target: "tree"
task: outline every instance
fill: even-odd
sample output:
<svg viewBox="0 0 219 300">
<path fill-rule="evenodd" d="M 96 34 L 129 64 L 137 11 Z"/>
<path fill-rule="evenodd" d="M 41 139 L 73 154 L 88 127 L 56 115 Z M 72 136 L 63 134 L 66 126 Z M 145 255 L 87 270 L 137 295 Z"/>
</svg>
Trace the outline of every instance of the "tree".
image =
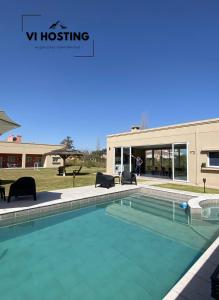
<svg viewBox="0 0 219 300">
<path fill-rule="evenodd" d="M 73 139 L 69 136 L 68 136 L 60 142 L 62 143 L 60 144 L 64 144 L 66 149 L 74 149 L 75 148 L 73 144 L 74 144 L 74 143 Z"/>
</svg>

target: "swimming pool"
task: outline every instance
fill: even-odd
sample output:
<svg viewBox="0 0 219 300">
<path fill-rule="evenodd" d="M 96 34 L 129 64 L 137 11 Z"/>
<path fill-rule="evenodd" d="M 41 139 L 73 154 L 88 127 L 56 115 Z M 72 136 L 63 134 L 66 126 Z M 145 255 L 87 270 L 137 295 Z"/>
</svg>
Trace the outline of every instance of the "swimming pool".
<svg viewBox="0 0 219 300">
<path fill-rule="evenodd" d="M 22 223 L 17 225 L 0 228 L 0 258 L 1 262 L 0 275 L 0 294 L 3 300 L 14 300 L 35 299 L 39 300 L 60 299 L 102 299 L 137 299 L 161 299 L 197 259 L 213 240 L 218 232 L 218 224 L 213 225 L 206 222 L 191 226 L 186 211 L 179 208 L 177 201 L 167 201 L 150 197 L 139 193 L 112 200 L 104 204 L 96 205 Z"/>
</svg>

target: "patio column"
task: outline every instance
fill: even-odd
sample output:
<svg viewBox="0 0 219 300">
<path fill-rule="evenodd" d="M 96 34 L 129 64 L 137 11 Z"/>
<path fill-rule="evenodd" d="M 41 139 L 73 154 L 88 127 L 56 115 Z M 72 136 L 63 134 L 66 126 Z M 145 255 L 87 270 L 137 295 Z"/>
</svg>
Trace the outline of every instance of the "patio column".
<svg viewBox="0 0 219 300">
<path fill-rule="evenodd" d="M 121 147 L 121 172 L 123 172 L 123 147 Z"/>
<path fill-rule="evenodd" d="M 129 151 L 130 151 L 129 154 L 129 169 L 131 173 L 132 170 L 132 149 L 130 146 Z"/>
<path fill-rule="evenodd" d="M 25 168 L 26 166 L 26 154 L 22 154 L 22 168 Z"/>
</svg>

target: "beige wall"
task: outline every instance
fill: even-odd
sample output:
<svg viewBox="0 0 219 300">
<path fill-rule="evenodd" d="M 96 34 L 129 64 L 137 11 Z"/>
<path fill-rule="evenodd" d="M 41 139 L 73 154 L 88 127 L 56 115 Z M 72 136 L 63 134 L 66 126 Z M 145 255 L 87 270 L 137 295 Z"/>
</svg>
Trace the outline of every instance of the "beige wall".
<svg viewBox="0 0 219 300">
<path fill-rule="evenodd" d="M 54 156 L 47 155 L 45 158 L 45 163 L 44 167 L 52 168 L 50 167 L 58 168 L 59 166 L 63 166 L 63 158 L 62 160 L 59 156 L 55 155 L 56 156 L 52 155 Z M 53 161 L 53 157 L 55 157 L 59 158 L 57 163 L 54 163 Z"/>
<path fill-rule="evenodd" d="M 109 136 L 107 138 L 107 172 L 113 174 L 114 154 L 114 148 L 117 147 L 144 146 L 148 146 L 178 143 L 188 143 L 188 177 L 190 183 L 201 185 L 203 177 L 207 177 L 207 185 L 214 187 L 219 187 L 219 169 L 212 170 L 207 168 L 201 171 L 201 165 L 203 162 L 207 162 L 208 153 L 206 150 L 219 150 L 219 119 L 214 119 L 200 122 L 173 126 L 170 126 L 152 129 Z"/>
<path fill-rule="evenodd" d="M 59 160 L 59 164 L 55 163 L 54 165 L 53 161 L 52 156 L 44 154 L 54 150 L 63 148 L 63 145 L 56 145 L 44 144 L 24 143 L 20 143 L 6 142 L 0 141 L 0 154 L 22 154 L 22 167 L 25 167 L 25 159 L 27 154 L 36 154 L 43 155 L 44 167 L 48 167 L 48 168 L 52 167 L 56 168 L 61 165 L 63 165 L 63 160 L 61 159 Z M 53 156 L 56 157 L 58 156 Z"/>
</svg>

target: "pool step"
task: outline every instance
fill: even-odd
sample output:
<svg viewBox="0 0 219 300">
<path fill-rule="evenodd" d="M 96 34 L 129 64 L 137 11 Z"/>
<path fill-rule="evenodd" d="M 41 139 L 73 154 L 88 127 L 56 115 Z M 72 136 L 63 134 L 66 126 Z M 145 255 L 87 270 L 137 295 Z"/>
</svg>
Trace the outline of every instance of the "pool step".
<svg viewBox="0 0 219 300">
<path fill-rule="evenodd" d="M 184 210 L 180 208 L 179 207 L 179 202 L 161 200 L 153 198 L 151 198 L 139 195 L 134 195 L 136 196 L 131 196 L 123 198 L 121 202 L 122 205 L 130 206 L 133 208 L 138 210 L 147 212 L 152 214 L 158 216 L 171 220 L 178 222 L 187 224 L 188 222 L 188 216 Z"/>
<path fill-rule="evenodd" d="M 138 210 L 126 205 L 122 205 L 117 202 L 107 206 L 106 211 L 111 216 L 123 221 L 134 224 L 137 224 L 146 229 L 162 235 L 164 237 L 171 238 L 169 239 L 177 241 L 180 243 L 184 243 L 190 247 L 194 249 L 198 249 L 205 248 L 206 244 L 206 239 L 196 231 L 192 230 L 190 226 L 185 226 L 185 224 L 178 222 L 171 221 L 165 218 L 142 211 Z"/>
</svg>

